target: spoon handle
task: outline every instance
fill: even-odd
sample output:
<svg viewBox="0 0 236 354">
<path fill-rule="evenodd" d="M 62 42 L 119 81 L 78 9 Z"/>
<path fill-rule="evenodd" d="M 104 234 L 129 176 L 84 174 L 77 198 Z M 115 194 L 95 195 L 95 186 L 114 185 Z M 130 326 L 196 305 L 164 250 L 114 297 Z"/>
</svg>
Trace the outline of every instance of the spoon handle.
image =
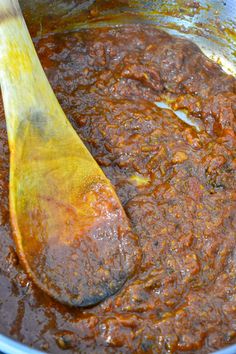
<svg viewBox="0 0 236 354">
<path fill-rule="evenodd" d="M 21 11 L 18 0 L 0 0 L 0 79 L 8 130 L 9 144 L 14 141 L 17 131 L 22 120 L 27 119 L 38 111 L 48 118 L 58 119 L 61 126 L 68 124 L 67 120 L 47 79 L 37 55 Z"/>
</svg>

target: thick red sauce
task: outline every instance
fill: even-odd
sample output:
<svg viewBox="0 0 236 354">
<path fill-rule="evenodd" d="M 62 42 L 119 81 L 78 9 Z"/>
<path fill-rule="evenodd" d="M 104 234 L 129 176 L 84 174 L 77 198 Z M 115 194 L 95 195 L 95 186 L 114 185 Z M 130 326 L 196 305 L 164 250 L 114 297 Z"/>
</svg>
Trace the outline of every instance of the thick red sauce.
<svg viewBox="0 0 236 354">
<path fill-rule="evenodd" d="M 116 28 L 87 30 L 75 33 L 52 35 L 36 41 L 37 51 L 55 92 L 72 124 L 115 187 L 139 240 L 142 251 L 142 260 L 133 277 L 125 284 L 120 292 L 95 307 L 82 310 L 68 308 L 57 303 L 37 289 L 27 277 L 19 264 L 9 225 L 8 194 L 9 157 L 4 116 L 1 105 L 0 132 L 0 196 L 1 200 L 0 217 L 0 331 L 29 345 L 54 353 L 61 353 L 66 349 L 71 353 L 207 353 L 236 342 L 236 234 L 235 146 L 236 98 L 236 80 L 223 72 L 221 68 L 203 55 L 196 45 L 186 40 L 173 37 L 150 26 L 134 25 Z M 174 108 L 186 109 L 190 118 L 200 127 L 199 131 L 183 122 L 170 110 L 157 108 L 156 101 L 171 101 Z"/>
</svg>

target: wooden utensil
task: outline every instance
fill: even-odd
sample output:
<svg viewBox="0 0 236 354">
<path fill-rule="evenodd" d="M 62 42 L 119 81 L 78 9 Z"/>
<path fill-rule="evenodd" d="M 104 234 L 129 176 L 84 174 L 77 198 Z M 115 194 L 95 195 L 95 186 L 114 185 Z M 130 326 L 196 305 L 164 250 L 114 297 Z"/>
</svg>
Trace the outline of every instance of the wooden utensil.
<svg viewBox="0 0 236 354">
<path fill-rule="evenodd" d="M 26 26 L 17 0 L 0 0 L 0 78 L 6 118 L 10 151 L 10 209 L 12 226 L 19 257 L 29 275 L 40 288 L 55 299 L 71 306 L 84 306 L 93 305 L 119 290 L 132 272 L 140 255 L 136 237 L 132 232 L 127 218 L 113 187 L 80 139 L 66 118 L 52 90 L 39 61 Z"/>
</svg>

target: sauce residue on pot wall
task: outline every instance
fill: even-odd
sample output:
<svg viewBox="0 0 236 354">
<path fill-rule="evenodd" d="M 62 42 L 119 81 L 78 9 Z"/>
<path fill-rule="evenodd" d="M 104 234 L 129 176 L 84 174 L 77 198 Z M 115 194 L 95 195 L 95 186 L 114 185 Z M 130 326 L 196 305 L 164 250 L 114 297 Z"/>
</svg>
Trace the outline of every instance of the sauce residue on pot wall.
<svg viewBox="0 0 236 354">
<path fill-rule="evenodd" d="M 66 349 L 71 353 L 80 351 L 84 353 L 183 352 L 207 353 L 236 342 L 236 301 L 235 282 L 236 270 L 235 169 L 236 165 L 235 150 L 236 79 L 224 73 L 218 65 L 207 59 L 195 45 L 187 40 L 173 37 L 151 26 L 130 25 L 114 28 L 86 30 L 73 33 L 49 35 L 35 42 L 40 58 L 57 96 L 72 124 L 115 187 L 142 247 L 143 258 L 136 273 L 118 294 L 97 306 L 86 310 L 71 309 L 58 304 L 34 287 L 19 265 L 9 225 L 8 192 L 9 157 L 3 109 L 1 105 L 0 132 L 0 194 L 1 198 L 0 221 L 1 246 L 0 251 L 0 331 L 32 346 L 54 353 L 59 353 Z M 174 110 L 184 110 L 192 120 L 197 123 L 198 129 L 181 121 L 176 114 L 168 109 L 156 107 L 158 101 L 168 102 Z"/>
</svg>

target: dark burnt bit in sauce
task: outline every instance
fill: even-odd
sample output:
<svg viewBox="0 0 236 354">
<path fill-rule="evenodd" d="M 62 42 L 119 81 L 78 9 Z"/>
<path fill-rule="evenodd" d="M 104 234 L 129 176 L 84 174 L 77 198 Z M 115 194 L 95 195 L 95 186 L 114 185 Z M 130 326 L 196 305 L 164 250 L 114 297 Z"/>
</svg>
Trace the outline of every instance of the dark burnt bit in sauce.
<svg viewBox="0 0 236 354">
<path fill-rule="evenodd" d="M 235 154 L 236 80 L 223 72 L 221 68 L 203 55 L 196 45 L 186 40 L 173 37 L 150 26 L 134 25 L 116 28 L 85 30 L 80 32 L 48 36 L 37 41 L 37 50 L 52 85 L 68 117 L 79 134 L 114 185 L 129 217 L 134 231 L 138 235 L 144 256 L 133 278 L 128 281 L 120 292 L 100 305 L 83 311 L 69 309 L 55 302 L 41 292 L 28 280 L 17 261 L 9 225 L 8 200 L 8 178 L 9 158 L 3 109 L 1 105 L 0 134 L 0 234 L 1 238 L 0 257 L 0 331 L 28 344 L 53 353 L 62 353 L 66 348 L 68 353 L 131 353 L 184 352 L 207 353 L 236 342 L 236 292 L 235 288 L 236 266 L 235 207 L 236 202 L 235 179 L 236 158 Z M 200 131 L 182 122 L 169 110 L 158 108 L 154 103 L 164 99 L 172 100 L 175 109 L 187 109 L 189 116 L 201 123 Z"/>
</svg>

